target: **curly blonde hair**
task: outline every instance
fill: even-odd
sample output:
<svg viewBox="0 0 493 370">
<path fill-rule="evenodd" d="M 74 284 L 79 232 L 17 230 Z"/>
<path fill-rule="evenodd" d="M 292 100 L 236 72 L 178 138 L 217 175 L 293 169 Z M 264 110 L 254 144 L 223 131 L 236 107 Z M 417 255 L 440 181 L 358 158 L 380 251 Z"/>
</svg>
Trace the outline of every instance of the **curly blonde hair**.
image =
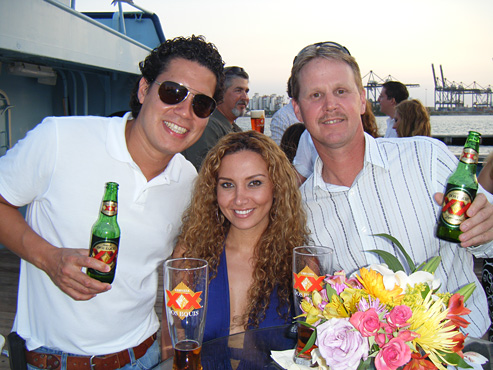
<svg viewBox="0 0 493 370">
<path fill-rule="evenodd" d="M 218 172 L 223 158 L 227 155 L 247 150 L 260 154 L 267 164 L 269 176 L 273 184 L 273 203 L 269 215 L 269 224 L 259 240 L 254 252 L 254 261 L 253 281 L 248 291 L 248 306 L 240 322 L 245 322 L 244 329 L 258 327 L 259 323 L 264 319 L 271 295 L 276 287 L 279 300 L 278 313 L 281 317 L 281 307 L 285 305 L 290 316 L 292 285 L 292 249 L 307 243 L 309 234 L 306 225 L 306 216 L 301 203 L 301 195 L 297 186 L 295 171 L 283 152 L 271 139 L 255 131 L 231 133 L 223 137 L 205 158 L 195 184 L 192 200 L 182 219 L 183 225 L 177 244 L 180 248 L 184 248 L 186 257 L 202 258 L 208 261 L 212 278 L 216 277 L 220 257 L 225 245 L 225 240 L 231 224 L 220 211 L 217 198 Z"/>
</svg>

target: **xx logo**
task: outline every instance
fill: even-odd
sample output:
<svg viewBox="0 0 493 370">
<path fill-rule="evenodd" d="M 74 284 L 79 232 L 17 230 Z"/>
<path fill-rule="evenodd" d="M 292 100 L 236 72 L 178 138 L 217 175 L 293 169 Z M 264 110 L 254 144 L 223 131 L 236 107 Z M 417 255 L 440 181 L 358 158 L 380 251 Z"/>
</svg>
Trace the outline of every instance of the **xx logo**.
<svg viewBox="0 0 493 370">
<path fill-rule="evenodd" d="M 180 282 L 172 291 L 166 290 L 167 300 L 166 306 L 171 308 L 177 315 L 182 320 L 187 317 L 192 311 L 203 308 L 200 304 L 202 291 L 197 292 L 193 292 L 187 285 L 182 282 Z"/>
<path fill-rule="evenodd" d="M 319 276 L 312 271 L 308 266 L 304 266 L 306 267 L 297 274 L 293 273 L 294 281 L 294 289 L 298 290 L 299 292 L 306 293 L 314 291 L 318 291 L 322 290 L 322 284 L 325 276 Z"/>
</svg>

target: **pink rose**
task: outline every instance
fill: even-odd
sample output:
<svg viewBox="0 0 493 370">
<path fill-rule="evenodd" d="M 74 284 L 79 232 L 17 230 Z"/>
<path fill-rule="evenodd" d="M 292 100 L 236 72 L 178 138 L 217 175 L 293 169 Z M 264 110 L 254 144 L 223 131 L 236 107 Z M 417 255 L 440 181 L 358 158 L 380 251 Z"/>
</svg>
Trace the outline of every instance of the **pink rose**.
<svg viewBox="0 0 493 370">
<path fill-rule="evenodd" d="M 388 343 L 384 345 L 378 353 L 375 358 L 375 366 L 377 370 L 394 370 L 401 366 L 409 362 L 411 358 L 411 349 L 405 343 L 402 339 L 396 338 L 392 338 Z"/>
<path fill-rule="evenodd" d="M 368 340 L 361 335 L 358 331 L 354 330 L 354 328 L 347 318 L 332 318 L 317 327 L 317 335 L 316 344 L 321 355 L 326 361 L 331 370 L 345 370 L 352 369 L 356 370 L 360 363 L 361 359 L 366 360 L 368 356 L 369 349 Z"/>
<path fill-rule="evenodd" d="M 349 320 L 352 325 L 360 332 L 363 337 L 371 337 L 375 336 L 377 332 L 380 328 L 380 321 L 379 317 L 374 308 L 371 308 L 366 311 L 359 311 L 353 314 Z"/>
<path fill-rule="evenodd" d="M 401 339 L 406 342 L 411 341 L 415 339 L 420 337 L 420 334 L 417 333 L 409 330 L 402 330 L 398 333 L 397 337 Z"/>
<path fill-rule="evenodd" d="M 391 326 L 395 328 L 399 328 L 404 327 L 410 324 L 406 322 L 412 317 L 412 311 L 408 306 L 404 305 L 400 305 L 394 307 L 386 316 L 387 321 Z"/>
<path fill-rule="evenodd" d="M 384 346 L 386 342 L 393 338 L 393 334 L 394 330 L 389 324 L 385 323 L 381 323 L 381 328 L 380 332 L 375 335 L 375 340 L 379 347 L 383 347 Z"/>
</svg>

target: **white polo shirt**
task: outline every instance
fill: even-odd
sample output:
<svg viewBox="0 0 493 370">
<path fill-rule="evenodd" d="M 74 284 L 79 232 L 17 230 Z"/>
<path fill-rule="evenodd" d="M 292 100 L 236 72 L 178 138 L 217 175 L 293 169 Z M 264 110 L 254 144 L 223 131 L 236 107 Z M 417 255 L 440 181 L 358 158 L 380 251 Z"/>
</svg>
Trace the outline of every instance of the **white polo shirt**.
<svg viewBox="0 0 493 370">
<path fill-rule="evenodd" d="M 26 218 L 29 225 L 44 238 L 57 247 L 89 249 L 92 225 L 97 219 L 106 182 L 113 181 L 119 183 L 118 202 L 118 218 L 121 234 L 116 274 L 111 290 L 88 301 L 75 301 L 53 284 L 48 275 L 25 261 L 21 262 L 17 313 L 13 328 L 25 339 L 30 350 L 43 346 L 83 355 L 95 355 L 111 353 L 135 346 L 157 331 L 160 324 L 154 310 L 158 280 L 157 268 L 171 253 L 181 222 L 181 214 L 189 202 L 192 184 L 196 176 L 195 168 L 180 154 L 174 156 L 163 173 L 148 182 L 128 152 L 124 136 L 128 114 L 123 118 L 81 117 L 47 118 L 5 155 L 0 158 L 0 194 L 13 205 L 18 206 L 29 204 Z"/>
</svg>

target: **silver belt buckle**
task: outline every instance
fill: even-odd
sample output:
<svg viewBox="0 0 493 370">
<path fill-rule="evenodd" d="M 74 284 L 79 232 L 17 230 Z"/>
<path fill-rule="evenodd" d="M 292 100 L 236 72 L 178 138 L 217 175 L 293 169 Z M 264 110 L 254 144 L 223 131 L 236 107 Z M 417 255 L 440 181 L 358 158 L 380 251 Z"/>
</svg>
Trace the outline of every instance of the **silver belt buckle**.
<svg viewBox="0 0 493 370">
<path fill-rule="evenodd" d="M 97 357 L 96 355 L 92 355 L 90 358 L 90 366 L 91 370 L 94 370 L 95 368 L 95 364 L 93 364 L 93 358 Z"/>
</svg>

